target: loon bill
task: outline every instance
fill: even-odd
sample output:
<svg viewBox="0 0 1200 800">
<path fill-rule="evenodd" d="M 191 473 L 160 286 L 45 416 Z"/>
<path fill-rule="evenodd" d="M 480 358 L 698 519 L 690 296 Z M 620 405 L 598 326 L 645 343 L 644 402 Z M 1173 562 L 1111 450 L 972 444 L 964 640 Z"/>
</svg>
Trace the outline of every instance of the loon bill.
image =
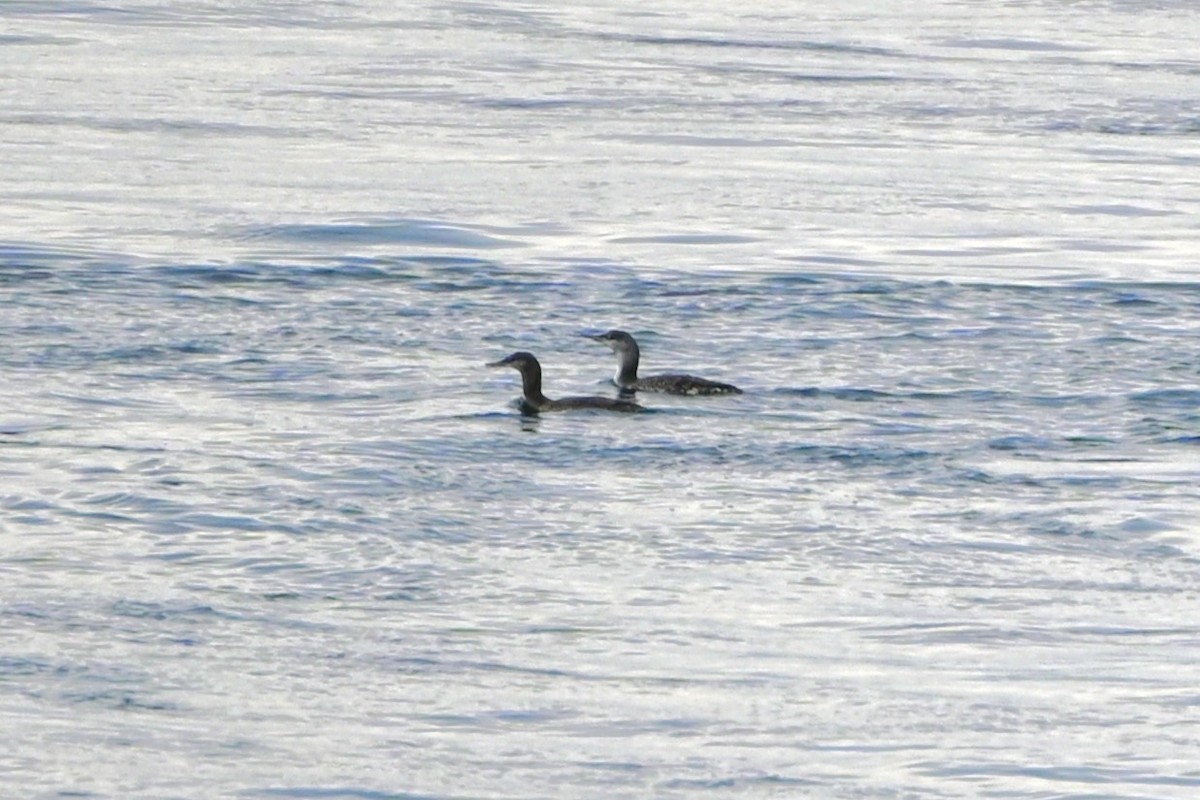
<svg viewBox="0 0 1200 800">
<path fill-rule="evenodd" d="M 621 412 L 639 412 L 645 409 L 631 400 L 610 398 L 598 396 L 565 397 L 556 400 L 548 398 L 542 393 L 541 367 L 535 356 L 528 352 L 518 351 L 500 360 L 488 363 L 487 367 L 510 367 L 519 371 L 522 377 L 523 395 L 523 406 L 528 412 L 557 411 L 577 409 L 600 409 Z"/>
<path fill-rule="evenodd" d="M 623 391 L 650 391 L 681 395 L 718 395 L 741 394 L 742 390 L 732 385 L 685 374 L 662 374 L 638 378 L 637 373 L 640 355 L 639 347 L 631 335 L 622 330 L 611 330 L 597 335 L 585 334 L 588 338 L 607 344 L 618 356 L 617 368 L 613 381 Z"/>
</svg>

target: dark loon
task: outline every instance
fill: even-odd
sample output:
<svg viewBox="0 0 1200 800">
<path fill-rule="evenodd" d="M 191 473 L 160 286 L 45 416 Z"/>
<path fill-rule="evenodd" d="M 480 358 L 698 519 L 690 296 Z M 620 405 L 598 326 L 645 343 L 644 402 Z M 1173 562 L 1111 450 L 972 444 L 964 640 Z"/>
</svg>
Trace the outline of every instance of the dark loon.
<svg viewBox="0 0 1200 800">
<path fill-rule="evenodd" d="M 523 388 L 523 409 L 531 413 L 577 409 L 602 409 L 623 412 L 633 412 L 644 411 L 643 407 L 629 400 L 595 396 L 570 397 L 553 400 L 546 397 L 542 392 L 541 385 L 542 381 L 540 364 L 530 352 L 518 351 L 496 362 L 487 363 L 489 367 L 511 367 L 521 372 Z"/>
<path fill-rule="evenodd" d="M 664 374 L 638 378 L 637 373 L 640 354 L 639 347 L 632 336 L 621 330 L 611 330 L 597 335 L 585 334 L 588 338 L 608 344 L 618 356 L 618 366 L 613 380 L 623 392 L 650 391 L 684 395 L 706 395 L 741 394 L 742 390 L 732 385 L 684 374 Z"/>
</svg>

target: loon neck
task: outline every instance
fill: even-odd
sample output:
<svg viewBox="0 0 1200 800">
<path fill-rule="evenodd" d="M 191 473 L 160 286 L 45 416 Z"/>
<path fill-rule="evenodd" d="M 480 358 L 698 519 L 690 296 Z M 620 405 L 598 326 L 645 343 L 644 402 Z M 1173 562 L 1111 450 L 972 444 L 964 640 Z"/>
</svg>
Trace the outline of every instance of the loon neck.
<svg viewBox="0 0 1200 800">
<path fill-rule="evenodd" d="M 523 394 L 525 401 L 536 408 L 549 401 L 542 392 L 542 378 L 540 365 L 534 362 L 523 365 L 521 372 L 523 388 Z"/>
<path fill-rule="evenodd" d="M 614 378 L 614 382 L 620 387 L 625 388 L 632 387 L 636 382 L 640 355 L 638 346 L 630 340 L 628 347 L 618 352 L 618 363 Z"/>
</svg>

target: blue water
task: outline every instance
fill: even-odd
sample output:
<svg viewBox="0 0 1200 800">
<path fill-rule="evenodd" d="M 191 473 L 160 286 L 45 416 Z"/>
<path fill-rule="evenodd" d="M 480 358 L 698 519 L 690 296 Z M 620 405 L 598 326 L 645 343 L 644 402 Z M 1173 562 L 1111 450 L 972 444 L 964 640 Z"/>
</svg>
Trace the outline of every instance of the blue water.
<svg viewBox="0 0 1200 800">
<path fill-rule="evenodd" d="M 12 798 L 338 798 L 846 797 L 1193 798 L 1200 790 L 1200 290 L 1195 219 L 1200 212 L 1200 18 L 1187 2 L 734 5 L 336 2 L 128 2 L 4 2 L 0 14 L 0 624 L 0 783 Z M 654 413 L 520 416 L 518 375 L 482 365 L 520 348 L 542 358 L 548 395 L 611 393 L 612 354 L 579 334 L 615 326 L 639 337 L 645 372 L 684 370 L 742 386 L 743 396 L 639 399 Z"/>
</svg>

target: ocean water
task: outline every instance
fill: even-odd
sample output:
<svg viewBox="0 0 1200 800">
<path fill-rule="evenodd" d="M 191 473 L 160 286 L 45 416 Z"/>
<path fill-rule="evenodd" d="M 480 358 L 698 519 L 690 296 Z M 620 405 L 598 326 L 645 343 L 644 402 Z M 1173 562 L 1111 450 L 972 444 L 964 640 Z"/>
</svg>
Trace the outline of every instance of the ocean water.
<svg viewBox="0 0 1200 800">
<path fill-rule="evenodd" d="M 0 784 L 9 798 L 1029 798 L 1194 798 L 1200 791 L 1200 59 L 1200 15 L 1185 1 L 720 3 L 285 2 L 9 2 L 0 18 Z M 520 415 L 518 375 L 482 366 L 518 348 L 540 356 L 550 396 L 611 393 L 612 354 L 580 335 L 612 326 L 639 337 L 645 372 L 684 370 L 741 385 L 745 395 L 717 398 L 640 397 L 651 413 Z"/>
</svg>

